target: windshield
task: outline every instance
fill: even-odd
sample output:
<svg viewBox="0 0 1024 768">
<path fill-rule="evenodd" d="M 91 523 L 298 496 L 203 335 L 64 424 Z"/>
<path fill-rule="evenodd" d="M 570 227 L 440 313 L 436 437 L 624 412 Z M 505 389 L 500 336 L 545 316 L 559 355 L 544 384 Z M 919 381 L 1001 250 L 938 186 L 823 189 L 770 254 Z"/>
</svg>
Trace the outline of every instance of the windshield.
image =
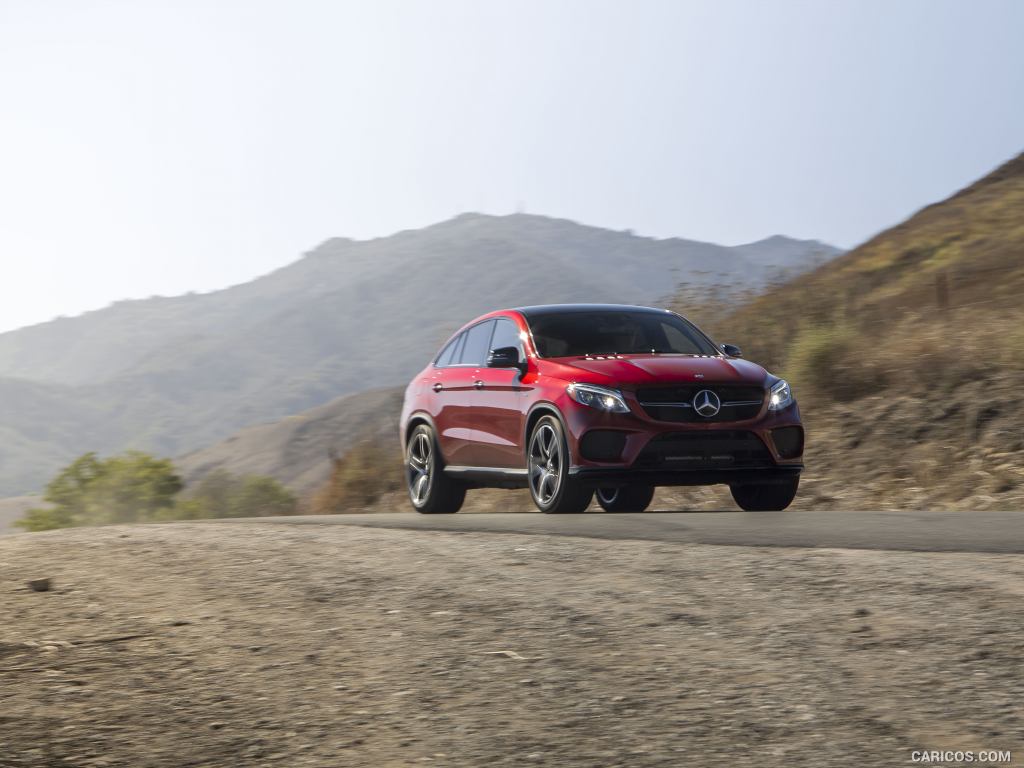
<svg viewBox="0 0 1024 768">
<path fill-rule="evenodd" d="M 676 315 L 656 312 L 600 310 L 594 311 L 541 313 L 529 316 L 528 320 L 538 354 L 543 358 L 594 355 L 662 353 L 718 355 L 718 350 L 696 327 Z"/>
</svg>

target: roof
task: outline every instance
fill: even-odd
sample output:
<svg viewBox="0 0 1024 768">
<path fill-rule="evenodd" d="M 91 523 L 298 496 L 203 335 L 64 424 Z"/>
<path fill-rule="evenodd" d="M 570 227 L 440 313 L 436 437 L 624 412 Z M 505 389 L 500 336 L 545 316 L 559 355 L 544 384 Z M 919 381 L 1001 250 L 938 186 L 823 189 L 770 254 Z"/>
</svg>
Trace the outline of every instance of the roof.
<svg viewBox="0 0 1024 768">
<path fill-rule="evenodd" d="M 542 314 L 549 314 L 612 311 L 633 311 L 655 313 L 665 313 L 669 310 L 640 306 L 617 304 L 552 304 L 529 306 L 514 308 L 526 318 Z"/>
</svg>

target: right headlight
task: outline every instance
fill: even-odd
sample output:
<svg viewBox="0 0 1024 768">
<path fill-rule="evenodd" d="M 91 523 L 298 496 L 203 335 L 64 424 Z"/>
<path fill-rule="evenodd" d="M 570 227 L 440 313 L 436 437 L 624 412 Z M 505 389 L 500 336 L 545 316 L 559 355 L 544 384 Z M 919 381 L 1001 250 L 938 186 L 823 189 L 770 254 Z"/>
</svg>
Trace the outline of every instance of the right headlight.
<svg viewBox="0 0 1024 768">
<path fill-rule="evenodd" d="M 620 391 L 613 389 L 590 384 L 572 383 L 566 389 L 567 393 L 578 403 L 603 411 L 614 413 L 629 413 L 629 408 Z"/>
<path fill-rule="evenodd" d="M 769 407 L 769 411 L 779 411 L 784 409 L 793 403 L 793 398 L 791 389 L 788 383 L 784 380 L 778 380 L 771 388 L 770 392 Z"/>
</svg>

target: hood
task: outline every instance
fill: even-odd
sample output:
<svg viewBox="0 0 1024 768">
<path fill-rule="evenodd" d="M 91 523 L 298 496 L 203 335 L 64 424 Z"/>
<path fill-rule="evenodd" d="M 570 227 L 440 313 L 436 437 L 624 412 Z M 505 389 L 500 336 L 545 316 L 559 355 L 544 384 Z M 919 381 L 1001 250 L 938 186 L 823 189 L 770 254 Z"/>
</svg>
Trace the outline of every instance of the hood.
<svg viewBox="0 0 1024 768">
<path fill-rule="evenodd" d="M 573 358 L 561 358 L 556 361 L 560 368 L 559 377 L 567 380 L 632 388 L 657 383 L 671 383 L 696 382 L 725 384 L 730 383 L 764 386 L 768 374 L 761 366 L 745 360 L 720 357 L 658 354 L 654 355 L 623 355 L 612 358 L 595 357 Z"/>
</svg>

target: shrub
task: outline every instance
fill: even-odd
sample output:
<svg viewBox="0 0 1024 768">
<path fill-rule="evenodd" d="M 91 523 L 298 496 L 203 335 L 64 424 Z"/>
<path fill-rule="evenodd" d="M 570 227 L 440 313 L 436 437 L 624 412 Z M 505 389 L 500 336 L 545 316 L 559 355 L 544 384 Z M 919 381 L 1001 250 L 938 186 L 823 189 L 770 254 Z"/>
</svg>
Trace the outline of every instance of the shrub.
<svg viewBox="0 0 1024 768">
<path fill-rule="evenodd" d="M 87 453 L 62 470 L 47 486 L 44 498 L 53 507 L 31 509 L 15 524 L 30 531 L 36 531 L 92 524 L 132 522 L 158 519 L 174 506 L 175 498 L 183 485 L 170 461 L 156 458 L 140 452 L 129 452 L 106 460 L 101 460 L 93 453 Z"/>
<path fill-rule="evenodd" d="M 870 392 L 879 382 L 871 376 L 864 376 L 863 362 L 857 358 L 861 352 L 858 334 L 844 325 L 809 326 L 798 332 L 791 343 L 786 356 L 785 373 L 797 389 L 818 397 L 842 400 L 850 400 Z"/>
<path fill-rule="evenodd" d="M 255 475 L 236 476 L 219 469 L 207 475 L 188 494 L 188 498 L 176 504 L 175 519 L 195 519 L 272 516 L 294 514 L 298 500 L 288 489 L 273 478 Z"/>
<path fill-rule="evenodd" d="M 85 454 L 60 472 L 48 485 L 44 498 L 52 507 L 31 509 L 15 524 L 29 531 L 42 531 L 74 526 L 190 519 L 283 515 L 295 513 L 296 497 L 273 478 L 258 476 L 234 476 L 222 471 L 211 473 L 185 498 L 181 498 L 183 483 L 169 460 L 156 458 L 140 452 L 129 452 L 102 461 L 93 453 Z"/>
<path fill-rule="evenodd" d="M 317 514 L 329 514 L 350 511 L 357 508 L 372 506 L 386 494 L 402 489 L 402 460 L 399 452 L 393 448 L 389 440 L 386 446 L 381 437 L 363 439 L 339 459 L 335 459 L 331 476 L 326 484 L 312 499 L 312 511 Z"/>
</svg>

